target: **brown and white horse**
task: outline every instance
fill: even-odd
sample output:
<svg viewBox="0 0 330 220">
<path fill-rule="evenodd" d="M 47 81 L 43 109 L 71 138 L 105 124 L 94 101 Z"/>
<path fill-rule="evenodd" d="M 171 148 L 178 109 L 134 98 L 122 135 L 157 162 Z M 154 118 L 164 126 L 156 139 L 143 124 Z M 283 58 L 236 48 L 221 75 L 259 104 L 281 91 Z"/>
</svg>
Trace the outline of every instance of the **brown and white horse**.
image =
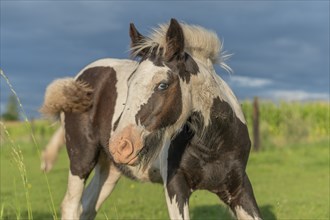
<svg viewBox="0 0 330 220">
<path fill-rule="evenodd" d="M 217 63 L 228 69 L 220 55 L 221 45 L 217 35 L 201 27 L 180 24 L 173 18 L 169 24 L 160 26 L 148 37 L 141 36 L 132 23 L 130 27 L 131 47 L 132 53 L 140 61 L 106 59 L 97 61 L 82 70 L 75 79 L 62 79 L 54 82 L 47 89 L 42 110 L 45 114 L 56 115 L 61 114 L 62 123 L 70 162 L 70 168 L 67 193 L 62 203 L 62 219 L 87 219 L 94 218 L 103 201 L 109 196 L 121 174 L 139 180 L 163 183 L 170 219 L 189 219 L 188 202 L 192 192 L 199 189 L 209 190 L 214 193 L 229 206 L 238 219 L 260 219 L 260 213 L 255 200 L 250 182 L 245 171 L 250 149 L 250 142 L 246 123 L 240 105 L 228 85 L 216 74 L 213 65 Z M 85 183 L 89 175 L 95 167 L 95 174 L 90 184 L 84 189 Z"/>
</svg>

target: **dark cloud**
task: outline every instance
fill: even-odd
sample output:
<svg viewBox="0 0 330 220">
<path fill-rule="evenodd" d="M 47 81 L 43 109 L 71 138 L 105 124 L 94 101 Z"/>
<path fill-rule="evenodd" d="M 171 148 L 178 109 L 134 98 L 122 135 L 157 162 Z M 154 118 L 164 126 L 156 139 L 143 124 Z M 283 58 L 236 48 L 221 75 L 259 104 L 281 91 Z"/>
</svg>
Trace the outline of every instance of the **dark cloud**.
<svg viewBox="0 0 330 220">
<path fill-rule="evenodd" d="M 325 1 L 215 1 L 205 2 L 191 1 L 170 2 L 162 1 L 48 1 L 1 1 L 1 67 L 9 77 L 27 109 L 29 115 L 38 116 L 36 110 L 41 103 L 45 87 L 54 79 L 65 76 L 73 76 L 85 65 L 94 60 L 105 57 L 128 58 L 128 24 L 133 21 L 142 33 L 146 33 L 157 24 L 167 22 L 173 17 L 188 23 L 197 24 L 216 31 L 221 39 L 224 39 L 226 51 L 234 54 L 228 64 L 235 70 L 232 78 L 226 73 L 218 68 L 219 73 L 232 87 L 240 99 L 250 98 L 256 95 L 270 99 L 291 98 L 296 96 L 298 100 L 307 99 L 329 99 L 329 34 L 329 2 Z M 10 91 L 1 79 L 1 110 Z"/>
</svg>

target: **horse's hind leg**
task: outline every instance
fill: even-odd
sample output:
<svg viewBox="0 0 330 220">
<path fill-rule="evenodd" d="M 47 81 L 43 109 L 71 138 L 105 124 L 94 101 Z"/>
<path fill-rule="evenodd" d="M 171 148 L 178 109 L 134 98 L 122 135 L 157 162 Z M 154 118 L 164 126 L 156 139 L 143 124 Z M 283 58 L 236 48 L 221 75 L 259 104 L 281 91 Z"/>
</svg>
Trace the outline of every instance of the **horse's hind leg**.
<svg viewBox="0 0 330 220">
<path fill-rule="evenodd" d="M 120 177 L 121 173 L 107 157 L 106 153 L 100 153 L 99 159 L 97 164 L 95 168 L 95 173 L 90 183 L 86 189 L 83 195 L 82 201 L 83 211 L 80 219 L 94 219 L 98 211 L 102 204 L 105 200 L 111 193 Z"/>
<path fill-rule="evenodd" d="M 218 196 L 227 204 L 228 204 L 233 212 L 237 219 L 242 220 L 251 220 L 255 219 L 256 220 L 261 219 L 261 215 L 255 199 L 252 187 L 248 177 L 245 173 L 241 185 L 233 191 L 229 190 L 227 190 L 217 193 Z"/>
<path fill-rule="evenodd" d="M 82 206 L 81 201 L 84 190 L 85 184 L 89 175 L 94 168 L 96 163 L 97 157 L 97 150 L 95 147 L 95 152 L 76 151 L 75 157 L 69 154 L 70 162 L 70 170 L 68 180 L 68 184 L 66 193 L 61 205 L 62 219 L 79 219 L 82 212 Z M 69 148 L 67 152 L 70 152 Z M 90 153 L 90 155 L 87 154 Z"/>
<path fill-rule="evenodd" d="M 41 170 L 46 171 L 44 172 L 49 172 L 52 168 L 57 158 L 59 152 L 62 147 L 64 146 L 65 142 L 65 132 L 63 127 L 59 127 L 53 135 L 51 139 L 42 153 L 41 164 Z"/>
<path fill-rule="evenodd" d="M 69 174 L 67 191 L 62 203 L 61 207 L 62 213 L 62 219 L 79 219 L 82 212 L 82 207 L 81 200 L 84 189 L 85 183 L 92 170 L 93 170 L 97 162 L 100 149 L 97 140 L 94 139 L 93 130 L 89 127 L 88 120 L 85 119 L 89 116 L 81 116 L 73 114 L 66 114 L 65 118 L 65 122 L 66 142 L 67 150 L 70 161 L 70 170 Z"/>
<path fill-rule="evenodd" d="M 61 219 L 79 219 L 82 211 L 82 208 L 80 203 L 82 194 L 84 189 L 84 185 L 85 179 L 81 178 L 77 175 L 73 175 L 70 170 L 68 178 L 68 184 L 66 193 L 61 205 Z"/>
</svg>

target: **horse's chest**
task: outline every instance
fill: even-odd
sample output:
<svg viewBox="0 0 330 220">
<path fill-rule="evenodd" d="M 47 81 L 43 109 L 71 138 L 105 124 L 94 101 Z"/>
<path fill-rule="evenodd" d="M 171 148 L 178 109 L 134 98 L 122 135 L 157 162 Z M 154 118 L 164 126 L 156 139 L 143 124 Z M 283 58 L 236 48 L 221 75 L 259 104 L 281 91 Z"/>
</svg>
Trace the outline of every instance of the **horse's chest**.
<svg viewBox="0 0 330 220">
<path fill-rule="evenodd" d="M 200 147 L 196 147 L 194 144 L 190 144 L 183 154 L 181 160 L 180 164 L 178 168 L 181 172 L 183 172 L 189 185 L 193 189 L 206 189 L 211 190 L 218 187 L 223 181 L 224 177 L 226 173 L 226 160 L 220 156 L 216 153 L 208 154 L 204 151 L 200 150 Z"/>
</svg>

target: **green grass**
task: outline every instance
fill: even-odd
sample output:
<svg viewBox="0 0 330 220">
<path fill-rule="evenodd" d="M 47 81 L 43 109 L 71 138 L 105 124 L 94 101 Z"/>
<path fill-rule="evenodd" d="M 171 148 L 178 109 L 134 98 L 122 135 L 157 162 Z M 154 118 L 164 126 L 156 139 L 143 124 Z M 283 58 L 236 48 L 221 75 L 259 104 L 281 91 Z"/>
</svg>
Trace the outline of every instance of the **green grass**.
<svg viewBox="0 0 330 220">
<path fill-rule="evenodd" d="M 260 153 L 251 155 L 248 168 L 248 172 L 252 181 L 259 203 L 264 212 L 264 216 L 270 218 L 274 215 L 279 219 L 329 219 L 329 142 L 326 141 L 312 145 L 308 145 L 291 146 L 284 148 L 268 150 Z"/>
<path fill-rule="evenodd" d="M 303 144 L 288 145 L 281 147 L 272 147 L 257 153 L 251 153 L 247 171 L 249 175 L 262 213 L 265 219 L 329 219 L 329 143 L 327 138 L 322 141 Z M 0 193 L 1 197 L 0 210 L 0 219 L 29 219 L 28 206 L 31 206 L 33 219 L 53 219 L 52 206 L 47 184 L 43 175 L 39 168 L 40 164 L 36 147 L 30 137 L 28 132 L 22 124 L 8 124 L 7 128 L 16 145 L 21 149 L 26 170 L 27 183 L 23 184 L 21 175 L 12 154 L 12 146 L 2 134 L 0 162 L 1 168 Z M 96 219 L 168 219 L 167 209 L 162 186 L 157 184 L 143 183 L 134 182 L 126 178 L 121 178 L 112 195 L 103 205 Z M 206 191 L 197 191 L 190 198 L 190 215 L 192 219 L 232 219 L 227 209 L 216 196 Z M 68 168 L 68 159 L 65 151 L 61 151 L 58 162 L 51 173 L 47 175 L 52 196 L 59 216 L 60 205 L 66 191 Z M 37 122 L 32 126 L 35 131 L 35 137 L 42 147 L 56 128 L 44 122 Z M 29 203 L 26 202 L 26 187 L 29 194 Z"/>
</svg>

